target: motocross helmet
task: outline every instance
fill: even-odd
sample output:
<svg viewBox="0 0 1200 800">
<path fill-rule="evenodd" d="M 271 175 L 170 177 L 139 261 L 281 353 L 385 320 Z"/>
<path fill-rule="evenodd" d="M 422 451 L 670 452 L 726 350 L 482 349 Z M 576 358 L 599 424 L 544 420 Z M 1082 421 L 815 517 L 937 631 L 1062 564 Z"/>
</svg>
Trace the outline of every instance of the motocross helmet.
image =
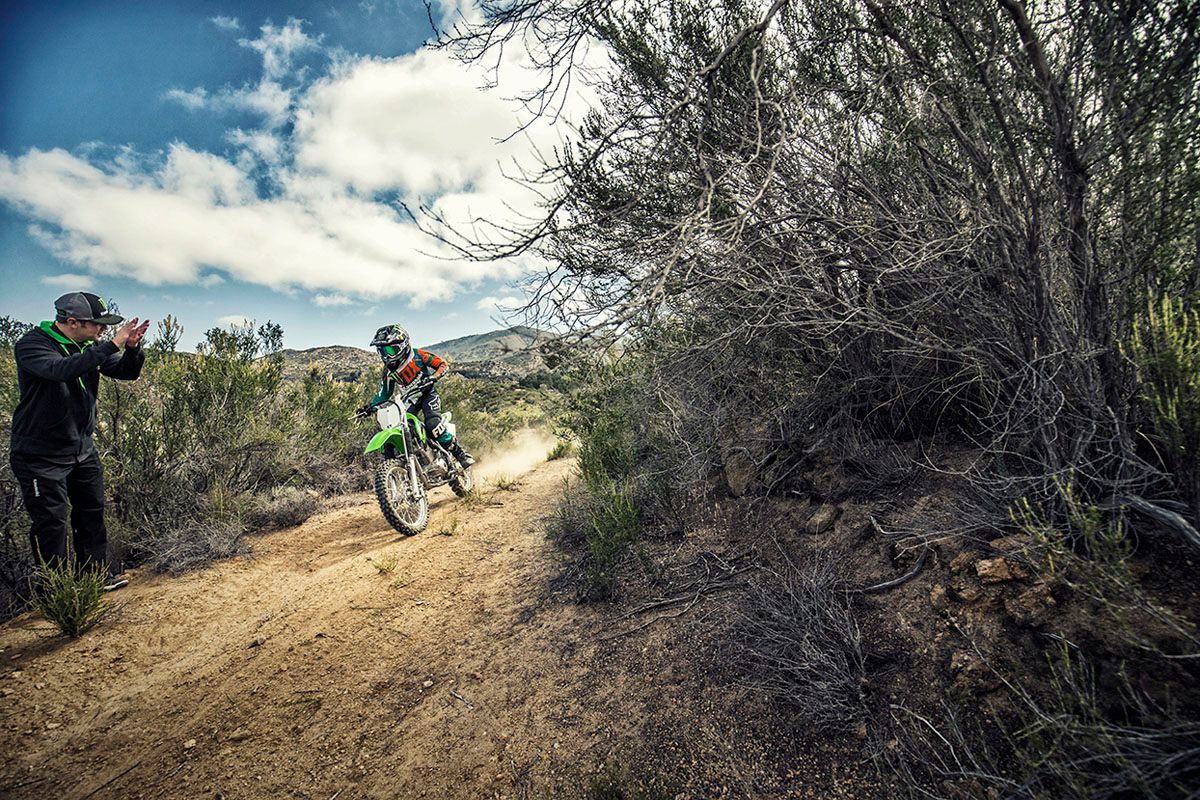
<svg viewBox="0 0 1200 800">
<path fill-rule="evenodd" d="M 379 328 L 371 341 L 371 345 L 376 348 L 385 366 L 392 371 L 398 370 L 408 362 L 412 355 L 411 340 L 406 330 L 397 323 Z"/>
</svg>

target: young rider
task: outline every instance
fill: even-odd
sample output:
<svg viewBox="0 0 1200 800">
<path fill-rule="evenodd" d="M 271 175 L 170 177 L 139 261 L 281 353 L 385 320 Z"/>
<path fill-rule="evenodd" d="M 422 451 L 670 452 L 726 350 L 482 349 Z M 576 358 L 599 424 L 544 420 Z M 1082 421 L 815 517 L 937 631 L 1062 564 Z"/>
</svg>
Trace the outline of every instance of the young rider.
<svg viewBox="0 0 1200 800">
<path fill-rule="evenodd" d="M 358 411 L 363 415 L 370 414 L 376 407 L 390 399 L 399 388 L 404 393 L 411 389 L 421 392 L 415 406 L 423 415 L 427 432 L 465 467 L 471 466 L 476 461 L 461 445 L 448 429 L 440 413 L 441 400 L 436 388 L 436 381 L 448 374 L 448 365 L 443 359 L 423 349 L 414 349 L 407 331 L 397 323 L 379 328 L 370 344 L 377 349 L 384 365 L 384 369 L 380 390 L 374 398 Z"/>
</svg>

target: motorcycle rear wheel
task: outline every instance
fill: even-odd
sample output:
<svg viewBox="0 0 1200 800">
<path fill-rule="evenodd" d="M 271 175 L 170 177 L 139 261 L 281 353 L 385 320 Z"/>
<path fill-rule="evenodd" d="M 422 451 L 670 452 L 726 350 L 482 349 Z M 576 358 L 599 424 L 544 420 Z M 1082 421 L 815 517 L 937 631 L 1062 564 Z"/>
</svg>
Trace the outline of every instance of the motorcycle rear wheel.
<svg viewBox="0 0 1200 800">
<path fill-rule="evenodd" d="M 415 496 L 410 483 L 408 471 L 404 461 L 400 459 L 387 459 L 377 469 L 374 478 L 374 487 L 376 496 L 385 517 L 395 530 L 407 536 L 421 532 L 427 525 L 429 513 L 428 499 L 423 487 L 417 487 L 420 496 Z"/>
<path fill-rule="evenodd" d="M 470 493 L 474 488 L 474 483 L 473 476 L 469 467 L 456 472 L 455 477 L 451 478 L 449 482 L 450 487 L 455 494 L 460 497 L 464 497 Z"/>
</svg>

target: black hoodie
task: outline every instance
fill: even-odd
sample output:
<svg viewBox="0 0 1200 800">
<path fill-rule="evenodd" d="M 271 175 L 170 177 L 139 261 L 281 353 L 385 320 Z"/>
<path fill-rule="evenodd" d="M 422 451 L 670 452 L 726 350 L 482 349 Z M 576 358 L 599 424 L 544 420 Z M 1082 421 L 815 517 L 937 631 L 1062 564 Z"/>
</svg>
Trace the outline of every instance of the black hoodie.
<svg viewBox="0 0 1200 800">
<path fill-rule="evenodd" d="M 11 452 L 46 457 L 77 457 L 87 455 L 94 447 L 92 437 L 95 427 L 95 408 L 100 373 L 116 379 L 132 380 L 139 377 L 145 356 L 140 348 L 126 348 L 123 353 L 111 342 L 77 345 L 55 329 L 52 322 L 44 322 L 19 339 L 14 348 L 21 399 L 13 414 Z"/>
</svg>

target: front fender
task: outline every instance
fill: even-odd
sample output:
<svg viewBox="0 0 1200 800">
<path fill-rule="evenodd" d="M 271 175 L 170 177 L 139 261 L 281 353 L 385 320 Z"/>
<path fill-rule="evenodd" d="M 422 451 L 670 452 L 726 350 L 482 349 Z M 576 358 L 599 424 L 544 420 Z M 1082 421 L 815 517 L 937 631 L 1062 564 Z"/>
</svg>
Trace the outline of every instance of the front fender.
<svg viewBox="0 0 1200 800">
<path fill-rule="evenodd" d="M 398 451 L 406 453 L 404 432 L 402 428 L 388 428 L 380 431 L 371 439 L 364 452 L 368 454 L 380 450 L 388 444 L 393 444 Z"/>
</svg>

